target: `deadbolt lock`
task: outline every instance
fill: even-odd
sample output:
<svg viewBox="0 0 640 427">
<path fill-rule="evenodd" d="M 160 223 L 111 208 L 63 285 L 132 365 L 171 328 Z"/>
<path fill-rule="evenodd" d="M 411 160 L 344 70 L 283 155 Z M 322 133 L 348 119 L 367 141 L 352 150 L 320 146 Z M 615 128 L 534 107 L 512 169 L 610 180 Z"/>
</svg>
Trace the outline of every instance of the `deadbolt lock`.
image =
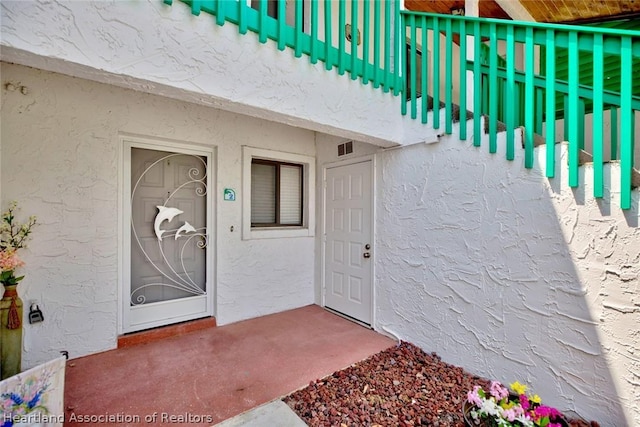
<svg viewBox="0 0 640 427">
<path fill-rule="evenodd" d="M 371 248 L 370 244 L 365 244 L 365 249 L 368 250 Z"/>
</svg>

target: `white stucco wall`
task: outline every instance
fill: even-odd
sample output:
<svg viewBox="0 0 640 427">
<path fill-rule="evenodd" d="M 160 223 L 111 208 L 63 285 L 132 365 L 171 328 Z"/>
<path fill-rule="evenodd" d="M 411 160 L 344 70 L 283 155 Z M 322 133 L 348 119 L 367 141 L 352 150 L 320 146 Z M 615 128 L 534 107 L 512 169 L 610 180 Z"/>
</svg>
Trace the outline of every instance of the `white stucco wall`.
<svg viewBox="0 0 640 427">
<path fill-rule="evenodd" d="M 118 296 L 118 176 L 121 172 L 119 131 L 216 147 L 217 162 L 214 166 L 217 185 L 214 198 L 217 250 L 215 254 L 217 321 L 223 324 L 313 303 L 314 238 L 241 240 L 241 202 L 222 202 L 222 189 L 228 187 L 236 189 L 240 200 L 242 145 L 315 156 L 314 132 L 223 111 L 16 65 L 2 63 L 1 156 L 2 207 L 12 200 L 19 200 L 23 215 L 37 214 L 39 225 L 35 228 L 29 250 L 22 253 L 27 264 L 22 271 L 27 275 L 18 289 L 25 302 L 37 299 L 44 313 L 45 322 L 24 327 L 24 367 L 47 360 L 66 348 L 75 357 L 116 347 Z M 7 81 L 28 87 L 28 95 L 4 89 Z"/>
<path fill-rule="evenodd" d="M 2 60 L 148 92 L 318 131 L 386 146 L 432 140 L 435 132 L 415 121 L 399 115 L 400 98 L 352 80 L 348 75 L 339 76 L 337 71 L 327 72 L 322 63 L 311 65 L 307 58 L 295 58 L 292 50 L 278 51 L 274 42 L 261 45 L 256 34 L 239 35 L 235 25 L 216 26 L 214 17 L 204 12 L 198 17 L 192 15 L 189 6 L 177 0 L 171 7 L 156 0 L 138 2 L 68 1 L 3 1 L 0 5 L 1 30 L 0 53 Z"/>
<path fill-rule="evenodd" d="M 508 383 L 516 380 L 530 384 L 546 403 L 574 411 L 605 426 L 640 426 L 640 339 L 637 328 L 640 323 L 640 195 L 634 190 L 632 211 L 624 212 L 619 208 L 619 171 L 616 165 L 608 166 L 604 174 L 611 183 L 602 202 L 592 198 L 592 171 L 589 166 L 581 167 L 582 179 L 588 183 L 573 191 L 567 187 L 566 149 L 558 144 L 559 161 L 556 180 L 547 180 L 539 169 L 524 170 L 522 150 L 514 162 L 505 161 L 504 154 L 489 155 L 486 143 L 480 150 L 450 137 L 443 137 L 440 143 L 407 147 L 378 154 L 376 262 L 377 329 L 385 328 L 471 372 Z M 536 150 L 541 163 L 545 151 Z"/>
</svg>

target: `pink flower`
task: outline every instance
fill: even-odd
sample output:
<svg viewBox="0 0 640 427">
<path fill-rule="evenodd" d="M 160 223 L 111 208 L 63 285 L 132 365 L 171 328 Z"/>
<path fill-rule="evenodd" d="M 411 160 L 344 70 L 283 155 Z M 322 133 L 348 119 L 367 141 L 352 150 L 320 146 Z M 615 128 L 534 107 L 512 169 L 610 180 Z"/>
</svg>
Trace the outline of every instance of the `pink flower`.
<svg viewBox="0 0 640 427">
<path fill-rule="evenodd" d="M 521 405 L 516 405 L 511 408 L 514 412 L 515 413 L 515 417 L 517 418 L 524 415 L 526 411 L 525 411 Z"/>
<path fill-rule="evenodd" d="M 525 395 L 523 394 L 519 396 L 520 405 L 524 411 L 528 411 L 530 407 L 530 403 L 528 397 Z"/>
<path fill-rule="evenodd" d="M 536 407 L 534 412 L 537 418 L 549 417 L 551 419 L 561 416 L 561 414 L 557 409 L 547 406 L 542 405 L 538 407 Z"/>
<path fill-rule="evenodd" d="M 476 385 L 473 389 L 467 393 L 467 401 L 479 407 L 482 406 L 482 400 L 478 393 L 479 388 L 481 387 Z"/>
<path fill-rule="evenodd" d="M 507 389 L 506 388 L 502 386 L 502 384 L 496 381 L 492 381 L 490 387 L 490 394 L 498 400 L 501 400 L 507 397 L 508 397 L 509 393 Z"/>
<path fill-rule="evenodd" d="M 517 415 L 515 410 L 515 407 L 511 409 L 506 409 L 502 411 L 503 417 L 505 417 L 509 422 L 513 422 L 516 419 Z"/>
<path fill-rule="evenodd" d="M 0 250 L 0 271 L 4 272 L 7 271 L 12 271 L 19 267 L 22 267 L 25 263 L 17 257 L 15 250 Z"/>
</svg>

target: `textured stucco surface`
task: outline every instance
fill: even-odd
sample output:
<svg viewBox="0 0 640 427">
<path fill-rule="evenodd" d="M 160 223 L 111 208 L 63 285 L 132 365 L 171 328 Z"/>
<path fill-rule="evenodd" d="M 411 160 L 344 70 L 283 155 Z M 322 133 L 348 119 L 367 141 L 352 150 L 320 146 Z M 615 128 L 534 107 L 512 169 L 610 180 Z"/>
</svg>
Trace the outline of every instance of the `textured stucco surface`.
<svg viewBox="0 0 640 427">
<path fill-rule="evenodd" d="M 312 66 L 307 59 L 297 59 L 290 48 L 280 53 L 273 42 L 262 45 L 255 34 L 239 35 L 235 25 L 217 26 L 213 17 L 205 13 L 198 17 L 192 15 L 189 6 L 177 0 L 172 7 L 155 0 L 135 2 L 123 1 L 22 1 L 4 1 L 0 4 L 2 60 L 171 97 L 326 133 L 387 146 L 433 140 L 434 130 L 426 131 L 421 124 L 398 114 L 401 99 L 355 81 L 347 75 L 340 76 L 336 71 L 327 72 L 321 62 Z"/>
<path fill-rule="evenodd" d="M 68 348 L 74 357 L 114 347 L 117 331 L 119 131 L 217 146 L 216 241 L 217 317 L 221 324 L 306 304 L 314 301 L 313 280 L 320 238 L 272 239 L 240 241 L 241 204 L 221 202 L 221 188 L 241 186 L 241 144 L 318 156 L 318 165 L 335 160 L 335 136 L 384 145 L 433 141 L 434 131 L 398 114 L 400 100 L 293 57 L 290 51 L 280 52 L 270 43 L 261 46 L 254 35 L 240 36 L 232 25 L 217 27 L 206 13 L 197 18 L 179 1 L 172 8 L 153 0 L 142 2 L 67 2 L 3 1 L 0 5 L 1 31 L 0 52 L 2 59 L 89 79 L 83 80 L 12 65 L 2 64 L 1 201 L 19 199 L 26 214 L 36 213 L 41 223 L 25 256 L 27 277 L 21 286 L 26 303 L 37 298 L 47 321 L 25 327 L 25 366 L 41 362 Z M 612 183 L 604 202 L 593 201 L 590 185 L 573 191 L 566 187 L 566 161 L 558 162 L 558 178 L 548 182 L 538 170 L 525 171 L 521 155 L 512 161 L 446 136 L 436 145 L 421 144 L 377 154 L 375 271 L 376 275 L 376 329 L 384 328 L 475 373 L 507 382 L 517 380 L 529 383 L 548 402 L 600 421 L 603 426 L 640 426 L 640 235 L 637 190 L 633 210 L 624 214 L 618 207 L 616 166 L 606 169 Z M 27 86 L 27 95 L 3 90 L 8 80 Z M 364 155 L 378 149 L 356 144 L 356 151 Z M 275 123 L 283 123 L 322 132 L 315 140 L 313 132 Z M 583 180 L 591 181 L 591 170 L 583 167 Z"/>
<path fill-rule="evenodd" d="M 524 170 L 521 150 L 514 162 L 504 161 L 504 153 L 489 155 L 486 143 L 480 150 L 452 137 L 443 137 L 439 144 L 413 146 L 378 154 L 376 262 L 377 329 L 386 329 L 477 374 L 507 382 L 517 380 L 528 383 L 548 402 L 598 421 L 604 426 L 640 425 L 640 265 L 639 193 L 634 190 L 632 211 L 624 212 L 619 209 L 619 170 L 616 164 L 606 169 L 607 188 L 605 200 L 598 202 L 592 198 L 592 170 L 589 165 L 581 168 L 583 186 L 574 191 L 567 187 L 566 148 L 558 144 L 557 178 L 548 181 L 538 167 L 544 161 L 544 151 L 537 149 L 538 166 L 532 170 Z"/>
<path fill-rule="evenodd" d="M 241 146 L 245 145 L 315 156 L 315 140 L 313 132 L 249 117 L 35 69 L 2 63 L 1 156 L 2 207 L 10 200 L 19 200 L 24 215 L 37 214 L 39 224 L 34 231 L 29 250 L 24 252 L 26 277 L 19 288 L 24 301 L 38 300 L 46 322 L 25 326 L 24 365 L 28 367 L 57 355 L 59 350 L 69 349 L 73 358 L 116 346 L 118 302 L 118 175 L 122 173 L 119 157 L 121 147 L 119 131 L 216 147 L 217 162 L 214 166 L 217 184 L 214 200 L 217 250 L 215 259 L 217 320 L 223 324 L 313 303 L 314 237 L 241 241 L 241 202 L 222 202 L 222 188 L 241 189 Z M 7 82 L 27 87 L 28 95 L 4 89 Z"/>
</svg>

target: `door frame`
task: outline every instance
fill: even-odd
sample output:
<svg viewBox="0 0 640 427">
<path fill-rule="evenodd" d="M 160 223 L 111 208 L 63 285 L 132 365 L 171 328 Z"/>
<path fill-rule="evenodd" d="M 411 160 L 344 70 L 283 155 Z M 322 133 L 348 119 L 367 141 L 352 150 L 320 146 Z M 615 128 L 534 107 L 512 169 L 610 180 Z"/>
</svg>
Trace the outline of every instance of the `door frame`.
<svg viewBox="0 0 640 427">
<path fill-rule="evenodd" d="M 206 268 L 207 285 L 206 304 L 206 315 L 215 316 L 215 303 L 217 294 L 215 261 L 217 253 L 216 211 L 217 173 L 216 149 L 212 146 L 176 140 L 119 132 L 120 140 L 118 198 L 118 298 L 117 335 L 133 332 L 127 323 L 128 315 L 125 309 L 124 291 L 126 283 L 130 281 L 131 267 L 131 237 L 130 233 L 131 211 L 130 199 L 131 189 L 131 148 L 139 148 L 203 156 L 207 158 L 207 176 L 206 225 L 209 242 L 207 247 Z M 167 326 L 162 324 L 150 324 L 148 328 Z M 178 321 L 186 321 L 191 319 L 186 319 Z"/>
<path fill-rule="evenodd" d="M 348 316 L 343 316 L 348 319 L 364 326 L 375 329 L 376 321 L 376 281 L 375 277 L 376 251 L 376 192 L 377 184 L 376 175 L 377 167 L 375 154 L 371 154 L 333 162 L 326 163 L 322 165 L 322 194 L 320 211 L 322 228 L 321 233 L 321 246 L 320 255 L 321 259 L 320 276 L 320 301 L 322 307 L 339 315 L 341 314 L 327 307 L 325 302 L 326 290 L 326 279 L 325 275 L 326 267 L 326 224 L 327 170 L 329 169 L 363 163 L 370 162 L 371 184 L 371 226 L 370 226 L 372 253 L 370 266 L 371 270 L 371 304 L 370 308 L 371 320 L 371 324 L 368 325 Z"/>
</svg>

